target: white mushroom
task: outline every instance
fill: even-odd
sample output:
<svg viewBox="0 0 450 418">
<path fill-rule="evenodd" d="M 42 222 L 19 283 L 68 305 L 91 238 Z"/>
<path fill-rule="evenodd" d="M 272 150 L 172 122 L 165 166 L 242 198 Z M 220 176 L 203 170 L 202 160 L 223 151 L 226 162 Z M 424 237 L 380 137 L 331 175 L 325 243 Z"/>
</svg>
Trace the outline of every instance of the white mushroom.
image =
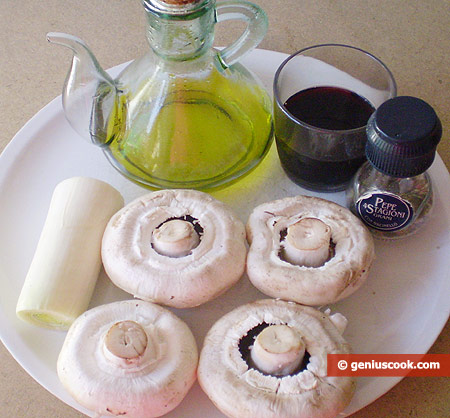
<svg viewBox="0 0 450 418">
<path fill-rule="evenodd" d="M 106 228 L 102 244 L 102 257 L 106 273 L 117 286 L 141 299 L 179 308 L 193 307 L 209 301 L 225 291 L 238 281 L 245 271 L 246 250 L 245 226 L 226 205 L 203 192 L 191 190 L 163 190 L 150 193 L 135 200 L 127 205 L 112 218 Z"/>
<path fill-rule="evenodd" d="M 374 245 L 372 236 L 362 222 L 347 209 L 333 202 L 321 198 L 305 196 L 297 196 L 282 199 L 260 205 L 253 210 L 247 223 L 247 238 L 250 244 L 247 260 L 247 273 L 254 286 L 264 293 L 272 297 L 289 300 L 308 305 L 320 305 L 332 303 L 348 296 L 357 290 L 367 278 L 374 258 Z"/>
<path fill-rule="evenodd" d="M 99 415 L 121 415 L 138 418 L 158 417 L 169 412 L 177 406 L 186 395 L 195 381 L 198 353 L 195 340 L 188 326 L 168 310 L 149 302 L 134 300 L 109 303 L 89 310 L 75 320 L 69 330 L 57 361 L 58 376 L 63 385 L 78 403 Z"/>
<path fill-rule="evenodd" d="M 215 405 L 229 418 L 333 418 L 345 409 L 353 397 L 356 381 L 351 377 L 327 377 L 327 354 L 350 354 L 350 347 L 330 319 L 329 315 L 314 308 L 280 300 L 259 300 L 239 307 L 218 320 L 208 332 L 201 350 L 198 371 L 198 380 L 203 390 Z M 252 354 L 258 340 L 263 340 L 263 347 L 277 348 L 294 362 L 305 353 L 304 357 L 296 366 L 286 370 L 284 374 L 263 372 L 257 369 Z"/>
</svg>

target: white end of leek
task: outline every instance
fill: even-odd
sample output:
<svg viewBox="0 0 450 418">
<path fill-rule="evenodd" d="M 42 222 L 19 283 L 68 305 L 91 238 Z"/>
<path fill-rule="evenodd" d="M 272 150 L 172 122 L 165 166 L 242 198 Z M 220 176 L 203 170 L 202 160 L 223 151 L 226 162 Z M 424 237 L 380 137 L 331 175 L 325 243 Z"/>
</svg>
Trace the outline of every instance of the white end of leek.
<svg viewBox="0 0 450 418">
<path fill-rule="evenodd" d="M 74 177 L 63 181 L 57 185 L 54 191 L 45 223 L 32 261 L 17 303 L 16 312 L 20 319 L 42 327 L 66 330 L 76 318 L 87 309 L 101 268 L 101 242 L 104 230 L 109 220 L 124 204 L 123 198 L 118 191 L 111 186 L 99 180 L 83 177 Z"/>
</svg>

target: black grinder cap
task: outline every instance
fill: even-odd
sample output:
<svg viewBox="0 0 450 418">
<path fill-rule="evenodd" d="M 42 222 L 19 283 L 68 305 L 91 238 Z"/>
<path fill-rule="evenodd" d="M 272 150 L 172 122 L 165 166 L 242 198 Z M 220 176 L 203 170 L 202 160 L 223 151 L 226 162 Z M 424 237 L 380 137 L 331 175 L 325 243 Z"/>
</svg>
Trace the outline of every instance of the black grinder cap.
<svg viewBox="0 0 450 418">
<path fill-rule="evenodd" d="M 426 171 L 433 163 L 437 146 L 442 136 L 442 125 L 433 108 L 424 101 L 418 98 L 407 96 L 399 96 L 386 101 L 372 114 L 367 126 L 367 133 L 366 154 L 367 158 L 374 167 L 385 174 L 396 177 L 413 177 Z"/>
</svg>

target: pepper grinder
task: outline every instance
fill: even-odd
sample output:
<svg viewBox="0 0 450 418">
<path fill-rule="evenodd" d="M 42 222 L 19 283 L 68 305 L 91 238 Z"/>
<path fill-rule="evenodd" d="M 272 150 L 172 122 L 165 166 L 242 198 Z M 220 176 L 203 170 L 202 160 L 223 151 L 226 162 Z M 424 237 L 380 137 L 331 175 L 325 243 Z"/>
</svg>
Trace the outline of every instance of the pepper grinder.
<svg viewBox="0 0 450 418">
<path fill-rule="evenodd" d="M 372 115 L 367 124 L 366 162 L 360 167 L 347 191 L 347 203 L 350 210 L 362 219 L 376 238 L 393 239 L 408 236 L 416 232 L 430 216 L 433 202 L 432 182 L 427 170 L 433 163 L 437 147 L 442 135 L 442 128 L 440 120 L 431 106 L 419 98 L 407 96 L 399 96 L 383 103 Z"/>
</svg>

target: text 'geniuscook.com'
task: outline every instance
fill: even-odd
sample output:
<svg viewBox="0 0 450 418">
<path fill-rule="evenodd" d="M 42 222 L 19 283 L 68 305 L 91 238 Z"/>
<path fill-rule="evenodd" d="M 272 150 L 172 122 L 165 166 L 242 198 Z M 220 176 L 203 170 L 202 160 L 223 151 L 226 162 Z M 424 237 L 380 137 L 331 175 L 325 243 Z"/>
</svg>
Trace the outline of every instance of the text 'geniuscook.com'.
<svg viewBox="0 0 450 418">
<path fill-rule="evenodd" d="M 327 354 L 327 376 L 421 376 L 425 377 L 430 376 L 450 376 L 450 354 L 345 354 Z"/>
</svg>

